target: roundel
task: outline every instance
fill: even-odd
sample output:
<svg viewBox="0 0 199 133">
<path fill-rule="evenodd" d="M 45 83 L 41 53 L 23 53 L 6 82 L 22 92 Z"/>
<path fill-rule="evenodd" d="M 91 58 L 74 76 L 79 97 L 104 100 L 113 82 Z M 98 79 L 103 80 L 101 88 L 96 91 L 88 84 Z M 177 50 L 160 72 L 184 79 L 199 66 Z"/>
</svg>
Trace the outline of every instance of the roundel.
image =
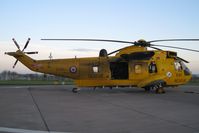
<svg viewBox="0 0 199 133">
<path fill-rule="evenodd" d="M 69 68 L 70 72 L 72 73 L 76 73 L 77 72 L 77 68 L 74 66 L 73 66 Z"/>
<path fill-rule="evenodd" d="M 169 78 L 173 75 L 172 74 L 171 72 L 167 72 L 166 76 L 167 74 L 167 78 L 168 76 Z"/>
</svg>

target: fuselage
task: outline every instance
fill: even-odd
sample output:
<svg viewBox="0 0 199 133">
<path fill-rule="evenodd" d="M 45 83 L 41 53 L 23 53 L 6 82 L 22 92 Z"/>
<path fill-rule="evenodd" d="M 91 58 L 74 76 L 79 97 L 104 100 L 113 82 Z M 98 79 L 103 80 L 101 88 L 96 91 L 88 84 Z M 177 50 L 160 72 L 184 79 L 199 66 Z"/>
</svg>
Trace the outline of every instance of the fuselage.
<svg viewBox="0 0 199 133">
<path fill-rule="evenodd" d="M 14 52 L 10 52 L 9 56 L 10 55 L 15 57 L 27 67 L 33 71 L 49 74 L 66 77 L 70 78 L 74 80 L 77 86 L 82 87 L 90 86 L 97 87 L 107 86 L 111 87 L 120 86 L 134 86 L 143 87 L 148 86 L 157 82 L 164 82 L 166 86 L 175 86 L 187 83 L 191 79 L 191 74 L 189 70 L 182 61 L 177 59 L 170 51 L 160 51 L 158 50 L 152 51 L 153 55 L 149 58 L 140 58 L 137 52 L 147 52 L 146 48 L 140 47 L 135 47 L 130 46 L 120 52 L 114 56 L 104 57 L 75 58 L 67 59 L 62 59 L 40 60 L 35 60 L 26 55 L 21 51 Z M 137 53 L 136 55 L 131 53 Z M 134 56 L 138 56 L 135 59 Z M 123 57 L 129 57 L 127 59 Z"/>
</svg>

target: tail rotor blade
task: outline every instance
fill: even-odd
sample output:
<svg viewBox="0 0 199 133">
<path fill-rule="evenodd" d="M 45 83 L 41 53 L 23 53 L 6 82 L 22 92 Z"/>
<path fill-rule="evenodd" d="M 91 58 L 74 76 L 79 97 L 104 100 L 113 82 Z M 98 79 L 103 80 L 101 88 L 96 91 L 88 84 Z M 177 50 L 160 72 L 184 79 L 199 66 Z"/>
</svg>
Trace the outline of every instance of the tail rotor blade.
<svg viewBox="0 0 199 133">
<path fill-rule="evenodd" d="M 20 50 L 20 47 L 14 38 L 12 39 L 17 48 Z"/>
<path fill-rule="evenodd" d="M 18 60 L 16 60 L 13 66 L 14 69 L 15 67 L 18 62 Z"/>
<path fill-rule="evenodd" d="M 30 39 L 29 37 L 22 51 L 24 51 L 27 47 L 29 43 Z"/>
<path fill-rule="evenodd" d="M 25 52 L 23 53 L 30 54 L 38 54 L 38 52 L 36 51 L 34 52 Z"/>
</svg>

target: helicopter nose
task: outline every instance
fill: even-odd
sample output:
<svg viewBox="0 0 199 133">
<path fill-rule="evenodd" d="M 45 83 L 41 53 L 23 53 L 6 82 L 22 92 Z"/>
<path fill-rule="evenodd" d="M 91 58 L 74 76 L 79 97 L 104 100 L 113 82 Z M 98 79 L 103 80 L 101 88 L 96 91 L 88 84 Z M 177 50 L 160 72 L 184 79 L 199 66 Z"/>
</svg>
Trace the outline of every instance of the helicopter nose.
<svg viewBox="0 0 199 133">
<path fill-rule="evenodd" d="M 186 76 L 190 76 L 191 75 L 191 71 L 186 67 L 184 70 L 184 75 Z"/>
</svg>

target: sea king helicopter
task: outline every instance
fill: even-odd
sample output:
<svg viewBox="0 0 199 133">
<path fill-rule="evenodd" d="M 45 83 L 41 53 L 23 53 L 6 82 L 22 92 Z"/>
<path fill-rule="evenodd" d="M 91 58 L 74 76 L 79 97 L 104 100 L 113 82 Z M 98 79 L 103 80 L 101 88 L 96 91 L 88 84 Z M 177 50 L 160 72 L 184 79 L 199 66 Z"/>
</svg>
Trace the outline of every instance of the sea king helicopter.
<svg viewBox="0 0 199 133">
<path fill-rule="evenodd" d="M 13 68 L 15 67 L 18 61 L 19 61 L 31 70 L 34 71 L 52 75 L 61 76 L 73 79 L 76 86 L 76 88 L 71 89 L 74 93 L 78 92 L 80 88 L 85 87 L 110 87 L 111 89 L 114 87 L 137 87 L 145 89 L 145 91 L 155 90 L 156 93 L 165 93 L 164 87 L 174 87 L 185 84 L 191 79 L 192 75 L 190 69 L 184 64 L 189 62 L 179 57 L 176 52 L 172 51 L 166 51 L 156 47 L 164 47 L 173 48 L 190 51 L 199 52 L 199 50 L 197 50 L 173 46 L 161 45 L 154 44 L 160 42 L 183 41 L 199 41 L 199 39 L 176 39 L 154 40 L 150 41 L 140 40 L 132 42 L 132 41 L 109 40 L 99 39 L 42 39 L 40 40 L 53 41 L 91 41 L 106 42 L 123 43 L 130 44 L 129 46 L 119 49 L 109 53 L 104 49 L 100 49 L 98 57 L 74 58 L 58 59 L 40 60 L 36 60 L 31 58 L 26 54 L 36 54 L 39 52 L 24 52 L 28 45 L 30 40 L 30 37 L 27 41 L 23 49 L 21 51 L 20 47 L 14 38 L 13 39 L 14 43 L 18 49 L 16 52 L 5 52 L 5 54 L 12 56 L 16 58 Z M 155 50 L 147 50 L 147 48 L 151 48 Z M 110 55 L 115 54 L 114 57 Z"/>
</svg>

